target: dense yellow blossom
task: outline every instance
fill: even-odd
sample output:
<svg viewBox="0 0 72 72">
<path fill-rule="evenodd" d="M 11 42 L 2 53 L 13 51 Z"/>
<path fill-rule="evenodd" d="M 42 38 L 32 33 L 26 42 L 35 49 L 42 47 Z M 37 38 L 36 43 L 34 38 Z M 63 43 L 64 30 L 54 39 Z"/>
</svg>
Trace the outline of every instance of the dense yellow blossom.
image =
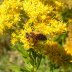
<svg viewBox="0 0 72 72">
<path fill-rule="evenodd" d="M 66 39 L 66 44 L 64 46 L 67 53 L 72 55 L 72 23 L 71 25 L 72 21 L 72 20 L 69 20 L 68 32 L 69 30 L 67 41 Z"/>
<path fill-rule="evenodd" d="M 51 8 L 47 8 L 49 7 L 43 5 L 39 0 L 25 0 L 23 5 L 24 9 L 28 14 L 29 16 L 35 18 L 37 15 L 42 13 L 43 14 L 45 12 L 49 9 L 50 12 Z"/>
<path fill-rule="evenodd" d="M 41 1 L 37 0 L 22 0 L 24 1 L 18 0 L 5 0 L 0 6 L 0 18 L 1 16 L 0 20 L 0 24 L 2 24 L 0 25 L 1 32 L 5 29 L 7 29 L 14 30 L 16 34 L 16 38 L 19 38 L 17 39 L 21 41 L 19 42 L 23 42 L 25 46 L 29 45 L 29 42 L 27 42 L 26 35 L 26 33 L 30 33 L 29 34 L 32 32 L 36 34 L 40 34 L 39 33 L 46 35 L 46 37 L 49 36 L 55 37 L 57 35 L 63 34 L 62 33 L 67 31 L 66 27 L 67 28 L 65 23 L 63 23 L 63 20 L 62 22 L 59 14 L 59 12 L 56 8 L 58 7 L 56 6 L 60 6 L 57 8 L 63 9 L 59 7 L 62 7 L 63 5 L 62 3 L 57 1 L 58 0 L 52 1 L 56 4 L 54 8 L 53 5 L 47 4 L 48 5 L 44 5 Z M 25 12 L 28 16 L 29 18 L 27 19 L 26 17 L 22 17 L 22 15 L 25 16 L 24 13 Z M 20 20 L 22 19 L 27 20 L 27 21 L 23 23 L 24 22 Z M 53 19 L 53 15 L 54 13 L 54 17 Z M 58 16 L 59 18 L 57 21 Z M 21 24 L 23 26 L 21 27 Z M 18 32 L 15 31 L 19 30 L 18 31 Z M 49 37 L 48 41 L 50 39 Z M 22 28 L 23 28 L 24 29 L 20 29 Z M 13 37 L 13 34 L 12 35 Z M 33 46 L 33 43 L 32 44 Z M 2 27 L 1 26 L 2 25 Z"/>
<path fill-rule="evenodd" d="M 14 25 L 18 23 L 19 20 L 20 22 L 20 18 L 19 15 L 20 17 L 20 12 L 22 4 L 20 1 L 21 0 L 5 0 L 0 6 L 0 24 L 2 24 L 9 29 L 11 29 L 13 26 Z"/>
<path fill-rule="evenodd" d="M 49 14 L 51 13 L 55 14 L 56 18 L 57 17 L 57 13 L 56 15 L 55 12 L 58 13 L 57 9 L 54 13 L 54 9 L 56 9 L 52 7 L 54 6 L 47 4 L 48 5 L 44 5 L 41 1 L 37 0 L 25 0 L 22 2 L 19 0 L 15 1 L 15 0 L 8 1 L 8 0 L 6 2 L 5 0 L 1 6 L 2 8 L 1 15 L 4 15 L 1 17 L 6 17 L 1 19 L 3 19 L 1 23 L 4 23 L 2 24 L 10 29 L 12 28 L 13 30 L 13 26 L 15 28 L 14 26 L 18 26 L 17 27 L 19 26 L 17 25 L 21 18 L 21 17 L 19 16 L 24 14 L 19 12 L 22 10 L 23 10 L 28 14 L 29 18 L 29 20 L 24 24 L 23 25 L 23 29 L 20 29 L 20 32 L 18 31 L 16 38 L 20 38 L 20 42 L 23 42 L 26 48 L 27 45 L 29 48 L 29 45 L 34 45 L 32 44 L 34 43 L 30 44 L 32 41 L 30 40 L 29 42 L 26 38 L 26 33 L 28 33 L 35 32 L 33 33 L 38 34 L 40 33 L 46 35 L 46 37 L 50 35 L 50 36 L 55 37 L 57 35 L 59 35 L 68 30 L 66 30 L 66 24 L 62 22 L 64 21 L 59 21 L 53 18 L 52 15 Z M 55 2 L 56 6 L 58 4 L 60 6 L 62 6 L 60 2 L 56 1 Z M 49 37 L 48 41 L 50 39 Z M 18 29 L 20 28 L 16 28 Z"/>
</svg>

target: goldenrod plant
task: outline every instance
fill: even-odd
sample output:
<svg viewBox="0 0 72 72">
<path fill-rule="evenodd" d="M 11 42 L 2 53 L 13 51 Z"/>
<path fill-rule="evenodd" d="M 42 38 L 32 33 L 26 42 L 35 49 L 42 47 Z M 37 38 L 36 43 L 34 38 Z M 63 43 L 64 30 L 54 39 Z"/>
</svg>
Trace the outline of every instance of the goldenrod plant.
<svg viewBox="0 0 72 72">
<path fill-rule="evenodd" d="M 10 35 L 10 45 L 14 48 L 15 48 L 21 53 L 24 58 L 25 61 L 29 61 L 28 62 L 23 70 L 23 72 L 37 72 L 37 70 L 39 67 L 41 60 L 44 57 L 42 56 L 48 57 L 48 58 L 50 61 L 51 62 L 59 66 L 59 67 L 63 67 L 64 69 L 68 67 L 69 65 L 67 64 L 71 64 L 72 59 L 71 52 L 69 54 L 68 51 L 69 45 L 68 47 L 66 46 L 67 44 L 66 39 L 68 35 L 69 30 L 68 29 L 69 22 L 67 21 L 71 20 L 65 16 L 64 9 L 66 9 L 67 6 L 64 3 L 57 0 L 5 0 L 1 3 L 0 8 L 0 36 L 4 36 L 6 34 Z M 65 17 L 67 18 L 66 22 L 63 17 Z M 66 47 L 68 48 L 66 50 Z M 71 47 L 70 49 L 72 51 Z M 72 45 L 71 46 L 72 48 Z"/>
</svg>

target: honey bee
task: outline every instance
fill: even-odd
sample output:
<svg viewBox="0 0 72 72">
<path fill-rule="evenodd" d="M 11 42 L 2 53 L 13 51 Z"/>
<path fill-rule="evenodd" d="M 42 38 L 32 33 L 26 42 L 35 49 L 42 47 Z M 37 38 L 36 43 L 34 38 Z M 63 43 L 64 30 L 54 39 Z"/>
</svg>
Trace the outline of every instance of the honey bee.
<svg viewBox="0 0 72 72">
<path fill-rule="evenodd" d="M 41 34 L 37 34 L 36 37 L 37 40 L 43 41 L 47 40 L 47 37 L 45 35 Z"/>
<path fill-rule="evenodd" d="M 26 38 L 28 39 L 32 38 L 34 43 L 37 43 L 39 41 L 43 41 L 47 40 L 47 37 L 44 35 L 40 33 L 41 34 L 36 34 L 32 32 L 29 34 L 30 33 L 26 33 Z"/>
</svg>

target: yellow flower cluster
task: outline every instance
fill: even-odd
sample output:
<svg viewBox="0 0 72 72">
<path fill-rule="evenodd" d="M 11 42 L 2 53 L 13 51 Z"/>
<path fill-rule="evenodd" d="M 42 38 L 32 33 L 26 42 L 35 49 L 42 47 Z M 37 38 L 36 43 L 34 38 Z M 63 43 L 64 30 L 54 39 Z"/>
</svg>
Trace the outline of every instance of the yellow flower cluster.
<svg viewBox="0 0 72 72">
<path fill-rule="evenodd" d="M 54 2 L 54 5 L 53 5 L 49 3 L 48 2 L 45 6 L 43 3 L 45 1 L 41 2 L 40 0 L 5 0 L 0 6 L 0 33 L 2 33 L 4 31 L 8 30 L 12 30 L 16 33 L 15 37 L 12 36 L 12 40 L 11 40 L 14 45 L 15 41 L 17 41 L 17 37 L 19 41 L 20 39 L 20 42 L 24 43 L 25 48 L 26 48 L 30 47 L 29 48 L 33 46 L 35 44 L 31 43 L 32 41 L 33 43 L 32 38 L 30 38 L 31 42 L 26 38 L 26 34 L 28 33 L 29 34 L 32 32 L 36 34 L 42 34 L 46 36 L 48 41 L 51 37 L 54 37 L 63 33 L 64 32 L 68 31 L 67 30 L 66 24 L 64 23 L 63 22 L 60 15 L 60 10 L 62 9 L 63 3 L 62 3 L 56 0 L 52 2 Z M 26 14 L 28 16 L 28 20 L 26 16 Z M 10 34 L 12 35 L 14 34 Z M 30 46 L 31 44 L 32 46 Z"/>
<path fill-rule="evenodd" d="M 68 32 L 69 30 L 68 36 L 66 42 L 66 44 L 64 46 L 67 53 L 72 55 L 72 19 L 70 20 L 69 21 Z"/>
<path fill-rule="evenodd" d="M 3 0 L 5 1 L 1 3 L 3 4 L 0 5 L 0 27 L 1 25 L 6 29 L 12 29 L 15 24 L 16 26 L 19 20 L 20 22 L 20 11 L 22 7 L 22 2 L 21 4 L 20 0 Z M 0 28 L 0 31 L 4 29 Z"/>
<path fill-rule="evenodd" d="M 46 35 L 51 34 L 52 35 L 56 34 L 60 34 L 65 31 L 67 31 L 66 24 L 61 21 L 61 22 L 54 19 L 50 20 L 50 22 L 48 24 L 44 23 L 40 23 L 35 26 L 35 30 Z"/>
<path fill-rule="evenodd" d="M 25 0 L 23 4 L 23 7 L 24 9 L 28 14 L 31 18 L 35 18 L 36 17 L 41 13 L 42 14 L 47 11 L 48 11 L 48 7 L 43 5 L 39 0 Z M 51 8 L 51 6 L 49 9 L 50 12 Z"/>
<path fill-rule="evenodd" d="M 28 33 L 30 36 L 30 33 L 41 34 L 45 35 L 47 38 L 47 40 L 51 40 L 52 37 L 52 39 L 58 35 L 62 34 L 62 33 L 67 31 L 67 27 L 65 22 L 64 24 L 60 16 L 59 12 L 61 9 L 63 5 L 63 4 L 57 1 L 55 1 L 55 5 L 57 6 L 53 7 L 53 6 L 49 4 L 45 5 L 41 2 L 38 0 L 33 1 L 35 0 L 25 0 L 24 5 L 23 3 L 23 7 L 26 13 L 28 14 L 29 18 L 27 22 L 26 23 L 23 28 L 24 28 L 23 31 L 23 35 L 21 31 L 22 37 L 19 35 L 19 36 L 22 41 L 20 42 L 24 43 L 25 48 L 26 48 L 30 49 L 27 47 L 33 48 L 34 44 L 33 42 L 33 38 L 32 37 L 28 40 L 29 39 L 24 39 L 26 37 L 26 33 Z M 57 7 L 58 5 L 58 9 Z M 57 4 L 58 3 L 60 4 Z M 23 37 L 23 40 L 22 38 Z"/>
</svg>

